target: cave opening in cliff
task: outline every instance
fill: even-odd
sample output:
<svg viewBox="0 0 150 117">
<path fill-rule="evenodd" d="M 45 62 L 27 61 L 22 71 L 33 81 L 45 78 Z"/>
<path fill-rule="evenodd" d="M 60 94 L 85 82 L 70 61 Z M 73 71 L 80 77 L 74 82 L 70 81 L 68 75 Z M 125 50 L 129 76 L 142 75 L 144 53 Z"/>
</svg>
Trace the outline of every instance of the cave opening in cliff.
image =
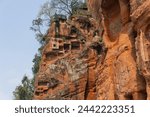
<svg viewBox="0 0 150 117">
<path fill-rule="evenodd" d="M 35 95 L 38 96 L 40 95 L 40 93 L 36 91 L 35 90 Z"/>
<path fill-rule="evenodd" d="M 74 35 L 78 34 L 78 29 L 74 26 L 71 27 L 70 35 Z"/>
<path fill-rule="evenodd" d="M 58 43 L 56 42 L 52 42 L 52 49 L 55 50 L 59 49 Z"/>
<path fill-rule="evenodd" d="M 100 55 L 103 51 L 103 45 L 98 43 L 94 43 L 90 46 L 95 50 L 96 50 L 97 54 Z"/>
<path fill-rule="evenodd" d="M 66 51 L 70 50 L 70 44 L 64 44 L 64 50 Z"/>
<path fill-rule="evenodd" d="M 97 54 L 100 55 L 102 52 L 102 48 L 103 50 L 102 45 L 98 45 L 98 47 L 97 45 L 95 49 L 97 50 Z"/>
<path fill-rule="evenodd" d="M 64 42 L 62 41 L 64 40 L 60 39 L 58 40 L 59 44 L 62 44 Z"/>
<path fill-rule="evenodd" d="M 55 58 L 58 54 L 57 52 L 53 50 L 53 51 L 46 53 L 46 59 L 50 60 Z"/>
<path fill-rule="evenodd" d="M 41 86 L 47 86 L 48 83 L 46 82 L 38 82 L 38 85 Z"/>
<path fill-rule="evenodd" d="M 71 42 L 71 49 L 73 50 L 80 49 L 80 42 L 76 41 L 72 41 L 74 42 Z"/>
</svg>

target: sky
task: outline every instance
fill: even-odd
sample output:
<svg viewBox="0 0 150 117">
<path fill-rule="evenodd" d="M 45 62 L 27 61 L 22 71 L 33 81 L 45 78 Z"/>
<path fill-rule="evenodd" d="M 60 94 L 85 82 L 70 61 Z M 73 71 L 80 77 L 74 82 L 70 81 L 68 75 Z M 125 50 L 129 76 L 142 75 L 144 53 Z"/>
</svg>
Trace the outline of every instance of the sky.
<svg viewBox="0 0 150 117">
<path fill-rule="evenodd" d="M 15 89 L 16 86 L 20 83 L 22 79 L 25 74 L 31 78 L 32 76 L 32 71 L 31 69 L 33 65 L 32 61 L 36 52 L 37 52 L 39 45 L 35 38 L 34 32 L 33 32 L 29 29 L 32 24 L 32 20 L 35 19 L 39 11 L 41 6 L 46 0 L 0 0 L 0 100 L 9 100 L 13 99 L 13 95 L 12 93 Z"/>
</svg>

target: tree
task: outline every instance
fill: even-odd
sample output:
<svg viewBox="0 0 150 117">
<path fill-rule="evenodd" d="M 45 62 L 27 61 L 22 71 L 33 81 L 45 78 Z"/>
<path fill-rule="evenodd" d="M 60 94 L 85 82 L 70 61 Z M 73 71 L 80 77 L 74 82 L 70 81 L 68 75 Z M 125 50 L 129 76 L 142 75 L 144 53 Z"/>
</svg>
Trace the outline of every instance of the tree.
<svg viewBox="0 0 150 117">
<path fill-rule="evenodd" d="M 25 75 L 22 80 L 21 85 L 20 85 L 16 87 L 15 91 L 13 91 L 14 98 L 17 100 L 31 100 L 33 96 L 34 88 L 33 84 L 34 86 L 34 79 L 30 79 Z"/>
<path fill-rule="evenodd" d="M 36 39 L 40 42 L 40 44 L 44 45 L 45 43 L 45 35 L 47 35 L 47 31 L 50 25 L 51 18 L 55 13 L 58 14 L 62 14 L 68 16 L 70 16 L 74 14 L 79 7 L 83 4 L 83 0 L 50 0 L 52 1 L 48 1 L 43 4 L 37 16 L 37 18 L 32 21 L 32 27 L 29 28 L 35 32 Z"/>
<path fill-rule="evenodd" d="M 32 71 L 34 75 L 39 71 L 39 67 L 41 59 L 41 54 L 37 55 L 39 54 L 36 54 L 32 62 L 34 63 L 32 69 Z"/>
<path fill-rule="evenodd" d="M 50 25 L 50 19 L 52 18 L 50 17 L 54 15 L 56 11 L 54 7 L 53 7 L 51 2 L 49 1 L 46 2 L 42 5 L 40 10 L 37 16 L 37 18 L 32 21 L 32 27 L 31 25 L 30 29 L 35 32 L 36 39 L 38 40 L 40 44 L 44 45 L 44 38 L 47 33 L 47 31 Z"/>
<path fill-rule="evenodd" d="M 82 2 L 82 0 L 53 0 L 52 2 L 53 8 L 57 9 L 58 14 L 59 13 L 64 14 L 71 16 L 69 15 L 73 15 L 73 14 L 79 7 Z"/>
</svg>

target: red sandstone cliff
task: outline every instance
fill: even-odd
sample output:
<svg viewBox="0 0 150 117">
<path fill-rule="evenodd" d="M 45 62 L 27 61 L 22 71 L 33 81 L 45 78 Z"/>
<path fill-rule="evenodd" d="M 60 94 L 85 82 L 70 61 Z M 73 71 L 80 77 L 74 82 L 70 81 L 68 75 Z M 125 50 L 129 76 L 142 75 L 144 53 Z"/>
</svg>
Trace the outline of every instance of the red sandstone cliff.
<svg viewBox="0 0 150 117">
<path fill-rule="evenodd" d="M 53 21 L 49 30 L 49 32 L 46 38 L 49 40 L 43 50 L 41 63 L 40 64 L 40 68 L 35 80 L 35 90 L 34 99 L 99 99 L 103 100 L 116 99 L 150 99 L 150 0 L 87 0 L 89 10 L 92 14 L 92 17 L 88 11 L 83 10 L 84 13 L 80 15 L 74 15 L 68 20 L 62 17 L 59 17 L 59 27 L 56 21 Z"/>
</svg>

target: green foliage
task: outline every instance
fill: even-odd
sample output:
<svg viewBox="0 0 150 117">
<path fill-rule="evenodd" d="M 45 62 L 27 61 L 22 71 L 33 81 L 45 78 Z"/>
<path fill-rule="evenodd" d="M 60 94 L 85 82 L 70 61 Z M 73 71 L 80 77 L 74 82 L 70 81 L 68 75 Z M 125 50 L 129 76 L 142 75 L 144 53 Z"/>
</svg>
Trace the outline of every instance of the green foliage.
<svg viewBox="0 0 150 117">
<path fill-rule="evenodd" d="M 41 8 L 37 16 L 37 18 L 35 18 L 32 22 L 32 27 L 31 25 L 30 29 L 35 32 L 35 37 L 40 44 L 43 44 L 44 42 L 44 38 L 47 33 L 47 31 L 50 25 L 50 20 L 52 15 L 53 16 L 55 12 L 55 9 L 53 9 L 50 1 L 48 1 L 44 3 Z"/>
<path fill-rule="evenodd" d="M 32 71 L 34 75 L 39 71 L 39 67 L 41 59 L 41 55 L 36 54 L 32 62 L 34 63 L 32 69 Z"/>
<path fill-rule="evenodd" d="M 37 40 L 37 42 L 38 40 L 40 44 L 43 44 L 44 43 L 45 29 L 43 29 L 43 19 L 39 18 L 32 21 L 32 27 L 30 27 L 31 30 L 35 32 L 35 37 Z"/>
<path fill-rule="evenodd" d="M 38 40 L 40 44 L 43 44 L 45 34 L 46 35 L 47 35 L 47 31 L 50 25 L 51 17 L 54 16 L 55 12 L 56 14 L 60 14 L 64 15 L 69 16 L 73 15 L 76 11 L 78 9 L 82 6 L 80 5 L 84 5 L 84 3 L 82 3 L 82 0 L 50 0 L 52 1 L 48 0 L 50 1 L 45 2 L 42 6 L 37 16 L 37 18 L 32 21 L 32 27 L 31 25 L 30 29 L 35 32 L 36 39 Z"/>
<path fill-rule="evenodd" d="M 53 8 L 57 9 L 57 11 L 59 14 L 70 15 L 68 16 L 73 15 L 74 11 L 76 11 L 79 7 L 82 2 L 81 1 L 83 0 L 53 0 L 52 3 Z"/>
<path fill-rule="evenodd" d="M 25 75 L 22 80 L 21 85 L 17 86 L 15 90 L 14 92 L 13 90 L 14 99 L 17 100 L 31 100 L 33 96 L 34 88 L 33 83 L 34 85 L 34 79 L 30 79 Z"/>
</svg>

